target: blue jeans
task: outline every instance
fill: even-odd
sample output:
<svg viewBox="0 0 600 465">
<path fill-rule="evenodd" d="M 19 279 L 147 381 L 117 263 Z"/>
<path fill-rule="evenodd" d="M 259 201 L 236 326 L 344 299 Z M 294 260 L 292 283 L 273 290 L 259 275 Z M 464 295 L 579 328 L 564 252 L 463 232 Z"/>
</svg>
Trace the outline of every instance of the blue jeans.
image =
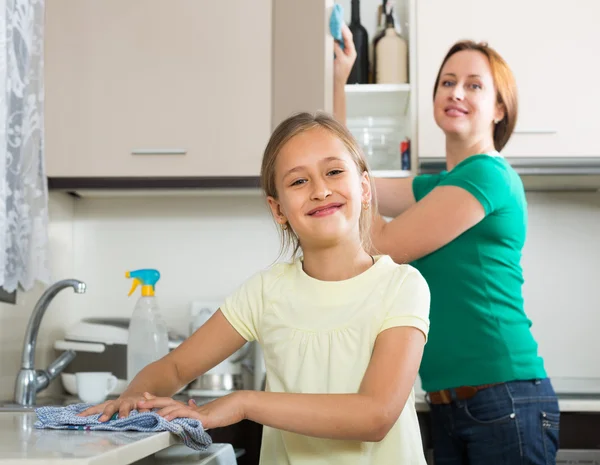
<svg viewBox="0 0 600 465">
<path fill-rule="evenodd" d="M 559 438 L 559 422 L 560 416 L 557 398 L 549 379 L 517 381 L 500 384 L 477 392 L 475 396 L 466 400 L 454 400 L 451 404 L 437 405 L 430 404 L 435 465 L 505 465 L 533 464 L 538 465 L 555 464 Z"/>
</svg>

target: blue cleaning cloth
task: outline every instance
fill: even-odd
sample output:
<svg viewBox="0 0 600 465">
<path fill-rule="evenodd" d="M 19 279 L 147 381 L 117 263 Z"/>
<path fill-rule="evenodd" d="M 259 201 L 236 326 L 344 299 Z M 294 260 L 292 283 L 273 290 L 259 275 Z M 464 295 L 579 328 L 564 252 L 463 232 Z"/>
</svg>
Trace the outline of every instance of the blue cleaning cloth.
<svg viewBox="0 0 600 465">
<path fill-rule="evenodd" d="M 343 14 L 343 10 L 342 6 L 338 4 L 334 4 L 333 8 L 331 13 L 329 26 L 330 28 L 330 32 L 333 37 L 340 45 L 343 51 L 344 49 L 344 45 L 343 41 L 342 36 Z"/>
<path fill-rule="evenodd" d="M 86 417 L 80 417 L 76 415 L 94 404 L 79 403 L 63 407 L 42 407 L 35 409 L 38 419 L 34 426 L 40 429 L 59 429 L 96 431 L 127 431 L 150 432 L 162 432 L 167 431 L 175 434 L 180 437 L 185 445 L 195 450 L 204 451 L 212 444 L 212 439 L 205 431 L 200 421 L 188 418 L 177 418 L 171 421 L 167 421 L 155 412 L 145 412 L 141 413 L 136 410 L 132 410 L 128 417 L 119 419 L 116 413 L 108 422 L 102 422 L 98 420 L 101 414 L 97 414 Z"/>
</svg>

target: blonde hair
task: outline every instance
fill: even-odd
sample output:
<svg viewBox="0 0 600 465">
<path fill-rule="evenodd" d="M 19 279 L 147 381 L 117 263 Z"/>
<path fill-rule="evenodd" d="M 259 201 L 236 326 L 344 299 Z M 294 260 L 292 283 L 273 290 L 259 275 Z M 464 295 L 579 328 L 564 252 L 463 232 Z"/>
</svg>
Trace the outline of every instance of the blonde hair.
<svg viewBox="0 0 600 465">
<path fill-rule="evenodd" d="M 345 146 L 356 165 L 359 174 L 365 172 L 369 173 L 369 181 L 372 193 L 374 193 L 374 184 L 365 158 L 358 144 L 350 132 L 341 124 L 327 113 L 319 112 L 313 114 L 305 112 L 300 112 L 289 117 L 278 125 L 272 134 L 264 152 L 260 174 L 261 186 L 266 196 L 270 196 L 277 200 L 278 194 L 276 187 L 276 178 L 275 167 L 277 158 L 284 145 L 297 135 L 316 128 L 324 129 L 340 140 Z M 280 228 L 281 242 L 280 257 L 291 249 L 293 258 L 297 257 L 301 247 L 299 239 L 294 232 L 288 222 L 285 229 Z M 370 210 L 362 208 L 359 222 L 359 227 L 361 243 L 365 249 L 369 250 L 371 246 L 370 236 L 371 216 Z M 375 198 L 372 204 L 375 209 Z"/>
</svg>

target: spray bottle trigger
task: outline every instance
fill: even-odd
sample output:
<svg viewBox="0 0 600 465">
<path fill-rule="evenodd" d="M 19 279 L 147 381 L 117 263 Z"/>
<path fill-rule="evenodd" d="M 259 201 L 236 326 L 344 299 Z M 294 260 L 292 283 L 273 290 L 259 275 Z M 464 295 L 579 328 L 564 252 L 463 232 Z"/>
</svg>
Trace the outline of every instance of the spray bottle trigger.
<svg viewBox="0 0 600 465">
<path fill-rule="evenodd" d="M 134 292 L 139 284 L 141 284 L 139 280 L 136 278 L 134 278 L 133 281 L 131 289 L 128 295 L 129 296 L 131 296 Z"/>
</svg>

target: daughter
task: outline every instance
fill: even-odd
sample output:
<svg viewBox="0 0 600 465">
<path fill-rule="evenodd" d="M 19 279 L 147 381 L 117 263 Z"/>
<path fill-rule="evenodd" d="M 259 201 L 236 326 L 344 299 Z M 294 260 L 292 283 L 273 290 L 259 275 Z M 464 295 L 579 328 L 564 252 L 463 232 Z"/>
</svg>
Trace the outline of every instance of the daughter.
<svg viewBox="0 0 600 465">
<path fill-rule="evenodd" d="M 395 264 L 388 256 L 372 256 L 367 252 L 372 186 L 367 165 L 354 139 L 345 128 L 328 115 L 300 113 L 285 120 L 274 131 L 264 153 L 261 172 L 262 185 L 275 220 L 281 228 L 284 252 L 288 245 L 294 250 L 292 263 L 280 263 L 254 275 L 226 299 L 216 314 L 173 352 L 143 369 L 119 398 L 88 409 L 83 415 L 102 413 L 100 421 L 106 421 L 116 412 L 126 417 L 131 409 L 154 409 L 169 421 L 178 417 L 198 418 L 206 429 L 227 426 L 245 419 L 264 424 L 260 464 L 264 465 L 335 464 L 425 464 L 414 400 L 413 388 L 429 327 L 429 289 L 423 277 L 412 266 Z M 187 405 L 162 396 L 172 396 L 178 389 L 198 377 L 253 339 L 262 345 L 267 373 L 266 391 L 239 391 L 198 407 L 192 401 Z"/>
</svg>

